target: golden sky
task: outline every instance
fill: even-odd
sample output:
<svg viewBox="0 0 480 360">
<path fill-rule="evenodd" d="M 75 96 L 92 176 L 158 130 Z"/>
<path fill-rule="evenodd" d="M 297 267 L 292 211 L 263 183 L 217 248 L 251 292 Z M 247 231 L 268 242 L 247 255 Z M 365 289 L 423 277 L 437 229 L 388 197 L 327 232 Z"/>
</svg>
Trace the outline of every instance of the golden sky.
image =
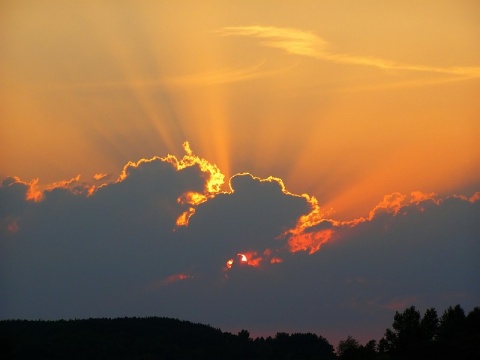
<svg viewBox="0 0 480 360">
<path fill-rule="evenodd" d="M 290 192 L 315 196 L 322 208 L 334 210 L 332 217 L 343 220 L 365 215 L 388 193 L 417 191 L 472 195 L 480 183 L 480 81 L 480 24 L 480 1 L 239 1 L 19 1 L 0 0 L 0 177 L 17 176 L 27 181 L 38 177 L 43 185 L 80 176 L 86 182 L 99 173 L 118 175 L 126 162 L 168 154 L 183 155 L 182 143 L 188 140 L 193 151 L 218 166 L 227 177 L 245 171 L 263 178 L 271 175 L 282 179 Z"/>
<path fill-rule="evenodd" d="M 381 337 L 396 311 L 413 304 L 421 309 L 461 304 L 467 310 L 479 304 L 480 204 L 480 1 L 454 0 L 355 0 L 219 0 L 215 1 L 99 0 L 0 0 L 0 294 L 0 318 L 38 319 L 164 315 L 213 325 L 232 332 L 248 329 L 259 335 L 272 335 L 272 331 L 315 331 L 337 340 L 350 334 L 364 341 Z"/>
</svg>

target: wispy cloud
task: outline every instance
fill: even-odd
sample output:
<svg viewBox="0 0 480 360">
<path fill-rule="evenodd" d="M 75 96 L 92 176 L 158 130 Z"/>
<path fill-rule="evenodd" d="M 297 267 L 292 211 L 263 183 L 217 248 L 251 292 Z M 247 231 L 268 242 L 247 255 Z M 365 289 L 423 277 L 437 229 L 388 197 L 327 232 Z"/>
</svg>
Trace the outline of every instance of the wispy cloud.
<svg viewBox="0 0 480 360">
<path fill-rule="evenodd" d="M 262 44 L 266 46 L 282 49 L 292 54 L 311 57 L 323 60 L 341 64 L 369 66 L 389 70 L 403 70 L 444 74 L 460 76 L 469 78 L 480 76 L 480 66 L 473 67 L 465 66 L 443 67 L 404 63 L 378 57 L 349 54 L 335 53 L 327 51 L 328 41 L 313 33 L 297 29 L 255 25 L 253 26 L 242 26 L 224 27 L 219 32 L 224 36 L 248 36 L 262 39 Z"/>
<path fill-rule="evenodd" d="M 203 86 L 219 84 L 233 83 L 268 77 L 269 76 L 273 76 L 288 70 L 297 65 L 296 64 L 289 66 L 272 70 L 267 70 L 265 66 L 265 61 L 263 61 L 258 64 L 248 67 L 235 69 L 229 68 L 220 69 L 215 71 L 192 74 L 182 76 L 170 77 L 164 79 L 165 84 L 171 86 Z"/>
<path fill-rule="evenodd" d="M 224 36 L 252 36 L 264 39 L 266 39 L 261 43 L 267 46 L 279 48 L 293 54 L 315 57 L 318 57 L 322 55 L 327 45 L 326 41 L 320 37 L 312 33 L 292 28 L 284 28 L 268 26 L 238 26 L 236 27 L 225 27 L 219 32 Z"/>
<path fill-rule="evenodd" d="M 162 87 L 173 88 L 196 87 L 235 83 L 273 76 L 291 69 L 297 65 L 297 63 L 284 67 L 273 69 L 267 69 L 265 60 L 253 65 L 240 68 L 235 68 L 227 67 L 213 70 L 174 76 L 168 76 L 156 79 L 134 79 L 122 81 L 85 82 L 63 83 L 51 83 L 47 85 L 50 90 L 61 90 L 82 89 L 86 90 L 105 89 L 140 88 L 153 88 Z"/>
</svg>

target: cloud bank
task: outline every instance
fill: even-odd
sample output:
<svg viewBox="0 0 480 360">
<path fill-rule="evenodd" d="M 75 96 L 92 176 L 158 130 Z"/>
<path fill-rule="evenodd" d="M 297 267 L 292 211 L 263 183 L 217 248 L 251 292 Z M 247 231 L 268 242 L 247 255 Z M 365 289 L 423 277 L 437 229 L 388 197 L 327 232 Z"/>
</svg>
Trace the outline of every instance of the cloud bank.
<svg viewBox="0 0 480 360">
<path fill-rule="evenodd" d="M 261 179 L 247 173 L 234 175 L 225 185 L 224 177 L 216 166 L 194 155 L 186 144 L 186 154 L 181 160 L 171 155 L 128 163 L 115 181 L 98 184 L 110 177 L 99 173 L 94 184 L 82 182 L 80 176 L 40 189 L 38 180 L 27 182 L 15 177 L 3 179 L 0 189 L 0 318 L 70 318 L 159 315 L 199 321 L 234 330 L 246 327 L 254 333 L 281 331 L 314 331 L 329 336 L 355 334 L 361 339 L 369 336 L 378 338 L 391 321 L 393 311 L 409 305 L 443 307 L 459 302 L 468 308 L 480 303 L 478 258 L 480 254 L 480 195 L 440 197 L 416 191 L 408 196 L 396 193 L 388 195 L 365 217 L 342 222 L 327 217 L 314 197 L 290 193 L 280 178 Z"/>
</svg>

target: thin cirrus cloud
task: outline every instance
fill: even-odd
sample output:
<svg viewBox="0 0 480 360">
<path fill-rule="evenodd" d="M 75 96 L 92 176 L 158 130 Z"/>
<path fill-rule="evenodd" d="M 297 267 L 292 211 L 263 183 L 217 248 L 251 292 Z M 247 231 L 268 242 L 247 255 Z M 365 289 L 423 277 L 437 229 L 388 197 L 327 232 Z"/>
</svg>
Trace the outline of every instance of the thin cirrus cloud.
<svg viewBox="0 0 480 360">
<path fill-rule="evenodd" d="M 478 257 L 480 253 L 480 195 L 440 197 L 432 193 L 415 192 L 408 196 L 397 193 L 386 196 L 366 217 L 344 222 L 329 219 L 313 196 L 291 194 L 280 178 L 261 179 L 247 173 L 237 174 L 231 178 L 225 192 L 223 175 L 215 165 L 194 155 L 186 144 L 186 155 L 180 159 L 170 155 L 128 163 L 116 180 L 99 185 L 88 184 L 77 177 L 42 190 L 38 181 L 26 182 L 14 177 L 3 180 L 0 186 L 0 318 L 76 318 L 100 316 L 169 316 L 207 323 L 235 331 L 243 327 L 255 332 L 294 331 L 314 331 L 328 336 L 342 331 L 362 339 L 365 328 L 371 329 L 378 339 L 391 320 L 392 312 L 413 301 L 419 307 L 434 306 L 441 308 L 458 302 L 467 308 L 479 303 L 480 295 L 476 281 L 480 276 Z"/>
<path fill-rule="evenodd" d="M 296 64 L 271 70 L 267 70 L 265 60 L 251 66 L 236 68 L 229 67 L 216 70 L 189 74 L 180 76 L 167 76 L 157 79 L 145 79 L 124 81 L 68 83 L 51 83 L 47 86 L 50 90 L 87 89 L 110 89 L 133 88 L 139 89 L 142 88 L 150 88 L 165 87 L 170 89 L 189 87 L 200 87 L 241 82 L 268 77 L 274 76 L 287 71 L 298 65 Z"/>
<path fill-rule="evenodd" d="M 318 59 L 341 64 L 370 66 L 382 69 L 393 70 L 405 70 L 453 75 L 467 78 L 471 78 L 480 76 L 480 67 L 459 66 L 451 67 L 440 67 L 424 65 L 404 63 L 372 56 L 365 56 L 349 54 L 333 53 L 328 51 L 328 42 L 316 34 L 298 29 L 269 26 L 263 26 L 255 25 L 253 26 L 234 26 L 222 28 L 219 32 L 224 36 L 246 36 L 259 38 L 263 40 L 262 44 L 266 46 L 282 49 L 292 54 L 311 57 Z"/>
<path fill-rule="evenodd" d="M 174 87 L 193 86 L 205 86 L 217 84 L 222 84 L 240 82 L 277 75 L 283 72 L 287 71 L 296 66 L 296 64 L 286 67 L 270 70 L 266 70 L 265 67 L 266 62 L 262 61 L 252 66 L 236 69 L 230 68 L 222 69 L 211 72 L 205 72 L 183 76 L 169 77 L 165 78 L 163 81 L 166 85 Z"/>
</svg>

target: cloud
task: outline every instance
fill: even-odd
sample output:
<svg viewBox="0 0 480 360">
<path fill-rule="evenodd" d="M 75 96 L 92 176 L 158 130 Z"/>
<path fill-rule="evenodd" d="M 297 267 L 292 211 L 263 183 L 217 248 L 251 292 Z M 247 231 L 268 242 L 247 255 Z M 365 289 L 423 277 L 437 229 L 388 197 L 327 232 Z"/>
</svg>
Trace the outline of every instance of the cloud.
<svg viewBox="0 0 480 360">
<path fill-rule="evenodd" d="M 292 28 L 284 28 L 269 26 L 239 26 L 235 27 L 224 27 L 221 31 L 222 36 L 253 36 L 265 39 L 261 44 L 268 46 L 282 49 L 292 54 L 314 57 L 321 57 L 327 44 L 325 40 L 312 33 Z"/>
<path fill-rule="evenodd" d="M 172 87 L 197 86 L 207 86 L 217 84 L 222 84 L 239 82 L 272 76 L 275 76 L 290 69 L 296 65 L 270 70 L 265 70 L 265 60 L 259 63 L 248 67 L 234 69 L 230 68 L 226 68 L 213 71 L 191 74 L 183 76 L 168 77 L 163 80 L 164 84 Z"/>
<path fill-rule="evenodd" d="M 18 217 L 24 212 L 26 205 L 26 200 L 29 196 L 30 189 L 32 185 L 21 181 L 18 177 L 10 177 L 3 180 L 0 185 L 0 235 L 5 236 L 16 233 L 18 230 Z"/>
<path fill-rule="evenodd" d="M 289 28 L 253 25 L 254 26 L 235 26 L 221 28 L 220 33 L 224 36 L 243 36 L 256 37 L 262 39 L 262 45 L 284 50 L 291 54 L 311 57 L 322 60 L 340 64 L 369 66 L 389 70 L 404 70 L 420 72 L 436 73 L 459 76 L 467 78 L 480 77 L 480 66 L 473 67 L 469 66 L 441 67 L 404 63 L 372 56 L 355 55 L 351 54 L 334 53 L 327 51 L 328 44 L 326 40 L 313 33 L 293 28 Z"/>
<path fill-rule="evenodd" d="M 103 180 L 105 180 L 109 178 L 109 174 L 105 173 L 98 173 L 93 176 L 94 180 L 98 181 Z"/>
<path fill-rule="evenodd" d="M 227 67 L 211 71 L 207 71 L 175 76 L 167 76 L 156 79 L 146 79 L 122 81 L 85 82 L 67 83 L 50 83 L 48 88 L 52 90 L 59 90 L 61 91 L 75 89 L 87 90 L 104 89 L 115 89 L 132 88 L 136 89 L 147 88 L 168 88 L 170 89 L 188 87 L 201 87 L 222 84 L 234 83 L 274 76 L 289 70 L 298 65 L 296 64 L 275 69 L 267 70 L 265 60 L 251 66 L 236 68 Z"/>
<path fill-rule="evenodd" d="M 290 193 L 280 178 L 263 179 L 244 173 L 232 176 L 227 187 L 219 168 L 195 155 L 185 143 L 186 156 L 179 159 L 170 155 L 128 163 L 116 180 L 94 188 L 77 177 L 42 190 L 40 198 L 30 197 L 31 188 L 40 188 L 37 180 L 29 183 L 13 177 L 5 179 L 0 186 L 0 318 L 78 318 L 100 316 L 171 316 L 210 324 L 234 331 L 245 328 L 255 332 L 294 331 L 314 331 L 327 336 L 340 333 L 344 336 L 352 334 L 362 340 L 367 328 L 374 332 L 370 336 L 378 338 L 390 323 L 394 311 L 412 301 L 420 308 L 434 306 L 439 309 L 460 302 L 467 309 L 480 301 L 480 294 L 476 281 L 480 276 L 478 257 L 480 253 L 480 194 L 441 197 L 432 193 L 413 192 L 410 196 L 397 193 L 386 196 L 366 217 L 344 222 L 329 219 L 314 197 Z M 177 221 L 186 213 L 186 221 L 181 224 Z"/>
<path fill-rule="evenodd" d="M 171 284 L 161 280 L 176 274 L 210 276 L 215 273 L 222 277 L 226 261 L 240 252 L 250 255 L 248 262 L 252 265 L 264 259 L 270 263 L 285 247 L 285 242 L 276 238 L 296 223 L 298 217 L 310 211 L 310 205 L 304 197 L 288 193 L 279 179 L 259 179 L 247 174 L 238 175 L 231 179 L 229 192 L 220 192 L 224 177 L 216 166 L 195 156 L 185 143 L 186 154 L 181 160 L 173 156 L 151 158 L 128 163 L 116 181 L 94 188 L 78 183 L 80 178 L 59 182 L 42 192 L 37 201 L 28 198 L 31 185 L 16 178 L 5 179 L 0 187 L 2 231 L 2 270 L 1 287 L 9 296 L 2 298 L 2 316 L 32 317 L 86 316 L 97 308 L 110 312 L 109 298 L 133 293 L 150 283 Z M 190 221 L 178 227 L 178 219 L 192 209 Z M 36 306 L 31 306 L 30 299 L 37 299 Z"/>
<path fill-rule="evenodd" d="M 259 179 L 248 173 L 234 175 L 230 180 L 231 191 L 219 194 L 210 200 L 199 205 L 196 210 L 183 234 L 190 245 L 196 247 L 195 255 L 207 260 L 208 264 L 220 261 L 221 265 L 238 254 L 249 252 L 262 259 L 265 264 L 271 262 L 272 258 L 288 250 L 286 239 L 283 235 L 295 226 L 299 218 L 312 210 L 312 206 L 306 197 L 292 194 L 286 190 L 282 181 L 276 178 Z M 202 239 L 208 239 L 208 247 L 203 243 L 197 243 Z"/>
</svg>

